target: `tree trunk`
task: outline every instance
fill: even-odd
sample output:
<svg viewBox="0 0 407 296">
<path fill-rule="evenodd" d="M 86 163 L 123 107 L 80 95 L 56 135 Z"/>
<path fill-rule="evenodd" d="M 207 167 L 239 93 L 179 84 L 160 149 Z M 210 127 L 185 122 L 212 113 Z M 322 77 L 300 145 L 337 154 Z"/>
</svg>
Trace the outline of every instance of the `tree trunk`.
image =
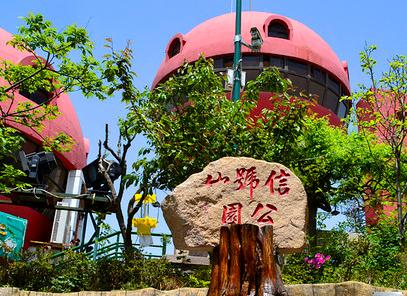
<svg viewBox="0 0 407 296">
<path fill-rule="evenodd" d="M 275 259 L 275 248 L 273 244 L 273 230 L 272 226 L 265 226 L 260 229 L 255 225 L 251 225 L 247 224 L 241 225 L 234 224 L 229 227 L 225 226 L 221 228 L 219 246 L 214 247 L 211 279 L 211 283 L 208 292 L 208 296 L 286 296 L 288 295 L 283 285 L 280 272 Z"/>
<path fill-rule="evenodd" d="M 131 220 L 127 219 L 127 226 L 121 209 L 122 208 L 116 207 L 116 211 L 115 213 L 116 217 L 121 233 L 123 240 L 124 248 L 124 252 L 126 256 L 126 258 L 131 256 L 134 253 L 132 243 L 131 232 L 132 228 Z"/>
<path fill-rule="evenodd" d="M 128 217 L 127 219 L 127 223 L 124 240 L 124 247 L 126 255 L 132 255 L 134 252 L 134 250 L 132 242 L 132 218 Z"/>
</svg>

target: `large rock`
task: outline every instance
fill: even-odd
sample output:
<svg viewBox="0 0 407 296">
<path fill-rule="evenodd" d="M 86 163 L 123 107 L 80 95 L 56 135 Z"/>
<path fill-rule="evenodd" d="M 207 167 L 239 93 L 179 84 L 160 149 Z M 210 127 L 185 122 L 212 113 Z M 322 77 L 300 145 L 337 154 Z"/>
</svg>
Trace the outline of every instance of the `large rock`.
<svg viewBox="0 0 407 296">
<path fill-rule="evenodd" d="M 305 235 L 307 207 L 307 199 L 305 191 L 299 179 L 289 169 L 282 165 L 243 157 L 239 158 L 225 157 L 209 164 L 202 172 L 192 175 L 183 183 L 176 187 L 172 193 L 166 197 L 162 207 L 165 219 L 173 235 L 174 244 L 177 249 L 196 250 L 208 251 L 219 243 L 219 230 L 222 225 L 237 223 L 249 223 L 261 226 L 272 224 L 274 228 L 274 241 L 282 253 L 288 253 L 301 250 L 305 243 Z"/>
</svg>

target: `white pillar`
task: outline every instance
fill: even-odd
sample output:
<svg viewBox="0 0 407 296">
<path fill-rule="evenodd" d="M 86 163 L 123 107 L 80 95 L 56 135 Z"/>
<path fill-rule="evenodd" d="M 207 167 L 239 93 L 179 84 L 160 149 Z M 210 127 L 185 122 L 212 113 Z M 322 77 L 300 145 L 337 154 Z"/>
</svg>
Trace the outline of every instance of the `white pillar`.
<svg viewBox="0 0 407 296">
<path fill-rule="evenodd" d="M 51 242 L 60 243 L 69 243 L 73 236 L 74 232 L 76 228 L 78 213 L 77 211 L 56 210 L 54 219 L 53 228 L 51 236 Z M 81 195 L 82 184 L 83 186 L 84 180 L 83 175 L 81 170 L 68 171 L 67 185 L 65 193 Z M 65 199 L 58 205 L 65 206 L 74 208 L 78 208 L 80 204 L 80 199 Z"/>
</svg>

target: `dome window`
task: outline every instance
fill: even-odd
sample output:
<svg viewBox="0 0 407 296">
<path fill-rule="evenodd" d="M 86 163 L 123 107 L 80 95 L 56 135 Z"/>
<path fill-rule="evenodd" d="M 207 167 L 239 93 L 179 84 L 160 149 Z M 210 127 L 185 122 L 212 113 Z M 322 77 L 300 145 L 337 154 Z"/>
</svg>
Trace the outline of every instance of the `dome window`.
<svg viewBox="0 0 407 296">
<path fill-rule="evenodd" d="M 39 89 L 34 92 L 30 93 L 29 91 L 20 89 L 19 93 L 23 96 L 39 105 L 45 104 L 49 102 L 50 102 L 53 97 L 52 93 L 48 92 L 47 91 L 43 89 Z"/>
<path fill-rule="evenodd" d="M 171 58 L 180 53 L 181 49 L 181 42 L 179 38 L 175 38 L 171 43 L 168 49 L 168 57 Z"/>
<path fill-rule="evenodd" d="M 285 39 L 289 39 L 290 32 L 288 27 L 286 23 L 280 20 L 274 20 L 270 22 L 268 26 L 268 37 L 271 37 Z"/>
<path fill-rule="evenodd" d="M 50 103 L 56 96 L 53 80 L 49 78 L 43 78 L 47 80 L 42 80 L 42 86 L 34 86 L 30 79 L 20 84 L 19 90 L 19 94 L 39 105 Z M 39 61 L 45 64 L 46 60 L 41 57 L 31 56 L 28 56 L 19 61 L 20 65 L 32 68 L 35 70 L 38 68 L 38 61 Z M 52 67 L 49 63 L 43 71 L 52 70 Z"/>
</svg>

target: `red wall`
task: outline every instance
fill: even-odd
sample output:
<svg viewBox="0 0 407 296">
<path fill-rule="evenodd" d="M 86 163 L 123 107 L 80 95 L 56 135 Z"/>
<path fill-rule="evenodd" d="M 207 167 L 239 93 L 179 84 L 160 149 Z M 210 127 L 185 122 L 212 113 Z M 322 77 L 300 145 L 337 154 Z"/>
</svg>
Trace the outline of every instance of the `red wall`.
<svg viewBox="0 0 407 296">
<path fill-rule="evenodd" d="M 31 208 L 23 206 L 19 206 L 6 204 L 0 204 L 0 211 L 6 213 L 28 220 L 24 246 L 25 249 L 29 247 L 30 241 L 35 240 L 33 241 L 49 242 L 51 234 L 52 228 L 52 221 L 40 213 Z M 4 197 L 0 196 L 0 198 L 5 199 Z"/>
</svg>

